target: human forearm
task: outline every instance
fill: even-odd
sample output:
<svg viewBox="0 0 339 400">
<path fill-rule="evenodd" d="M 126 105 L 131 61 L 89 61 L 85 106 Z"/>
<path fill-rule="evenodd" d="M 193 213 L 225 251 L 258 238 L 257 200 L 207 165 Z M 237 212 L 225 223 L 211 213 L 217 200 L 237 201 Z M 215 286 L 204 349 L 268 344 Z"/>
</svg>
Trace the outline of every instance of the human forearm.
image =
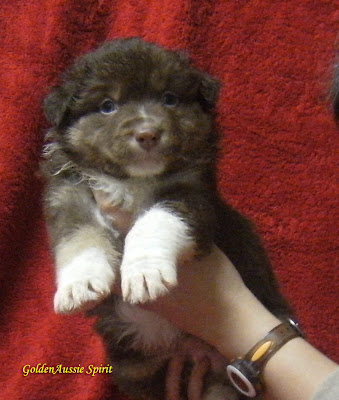
<svg viewBox="0 0 339 400">
<path fill-rule="evenodd" d="M 179 272 L 179 285 L 171 291 L 169 295 L 152 304 L 151 308 L 165 317 L 182 329 L 201 338 L 215 347 L 229 360 L 244 355 L 273 328 L 281 322 L 263 306 L 245 286 L 235 268 L 225 256 L 217 248 L 210 256 L 194 265 L 181 268 Z M 263 377 L 267 399 L 274 400 L 310 400 L 317 389 L 330 373 L 336 368 L 336 364 L 329 360 L 301 338 L 296 338 L 286 344 L 272 356 L 264 368 Z"/>
<path fill-rule="evenodd" d="M 272 358 L 267 364 L 264 370 L 263 379 L 266 385 L 267 393 L 267 399 L 280 400 L 311 400 L 319 387 L 338 366 L 333 362 L 301 338 L 296 338 L 283 346 Z"/>
<path fill-rule="evenodd" d="M 300 338 L 295 338 L 283 346 L 267 363 L 263 372 L 263 378 L 265 393 L 265 398 L 272 400 L 311 400 L 316 391 L 325 379 L 336 369 L 337 365 L 327 358 L 304 340 Z M 243 293 L 240 298 L 236 300 L 237 304 L 233 305 L 234 315 L 233 319 L 225 318 L 224 324 L 224 337 L 221 335 L 213 339 L 213 345 L 226 357 L 232 359 L 245 354 L 274 327 L 281 322 L 264 308 L 256 298 L 250 293 Z"/>
</svg>

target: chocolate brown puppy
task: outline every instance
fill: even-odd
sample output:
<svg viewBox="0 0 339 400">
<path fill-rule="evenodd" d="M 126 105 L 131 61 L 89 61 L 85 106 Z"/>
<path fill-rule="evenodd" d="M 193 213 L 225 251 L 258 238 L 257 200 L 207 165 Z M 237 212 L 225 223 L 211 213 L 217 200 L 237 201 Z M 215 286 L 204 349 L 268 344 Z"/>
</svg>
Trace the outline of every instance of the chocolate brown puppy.
<svg viewBox="0 0 339 400">
<path fill-rule="evenodd" d="M 224 251 L 235 265 L 247 285 L 266 307 L 280 317 L 290 315 L 290 308 L 280 293 L 266 254 L 249 221 L 222 200 L 218 193 L 215 174 L 218 137 L 214 121 L 214 111 L 219 89 L 218 81 L 193 66 L 186 55 L 164 49 L 156 45 L 134 38 L 108 42 L 95 51 L 80 58 L 45 101 L 45 111 L 52 125 L 46 139 L 43 168 L 47 181 L 45 208 L 55 260 L 57 288 L 54 300 L 55 312 L 67 313 L 88 308 L 101 303 L 96 309 L 98 317 L 97 329 L 106 342 L 116 382 L 136 399 L 154 399 L 177 398 L 168 379 L 169 371 L 178 351 L 193 341 L 192 351 L 201 345 L 149 312 L 142 310 L 137 304 L 153 300 L 167 293 L 177 282 L 177 264 L 188 258 L 198 257 L 208 253 L 214 243 Z M 227 385 L 225 374 L 212 368 L 205 374 L 202 399 L 238 398 Z M 190 375 L 196 366 L 188 361 L 182 371 L 178 392 L 184 398 L 192 398 Z M 121 281 L 122 299 L 111 294 L 111 289 L 119 276 Z M 201 344 L 208 354 L 208 346 Z"/>
</svg>

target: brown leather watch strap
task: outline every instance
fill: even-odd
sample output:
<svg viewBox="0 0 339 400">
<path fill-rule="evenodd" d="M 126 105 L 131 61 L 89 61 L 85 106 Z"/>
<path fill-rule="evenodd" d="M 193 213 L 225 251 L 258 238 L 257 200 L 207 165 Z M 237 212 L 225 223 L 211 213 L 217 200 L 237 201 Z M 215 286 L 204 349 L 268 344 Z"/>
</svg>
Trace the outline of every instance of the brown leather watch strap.
<svg viewBox="0 0 339 400">
<path fill-rule="evenodd" d="M 227 367 L 227 373 L 231 382 L 238 391 L 248 397 L 255 397 L 262 391 L 263 384 L 261 377 L 265 365 L 268 361 L 282 346 L 295 337 L 302 337 L 304 336 L 302 332 L 294 321 L 289 319 L 285 322 L 280 324 L 274 328 L 242 357 L 240 357 L 232 361 Z"/>
<path fill-rule="evenodd" d="M 286 343 L 292 339 L 301 335 L 291 324 L 282 323 L 274 328 L 260 341 L 243 357 L 243 361 L 248 361 L 255 364 L 255 370 L 262 371 L 264 366 L 268 361 L 271 357 L 274 354 Z"/>
</svg>

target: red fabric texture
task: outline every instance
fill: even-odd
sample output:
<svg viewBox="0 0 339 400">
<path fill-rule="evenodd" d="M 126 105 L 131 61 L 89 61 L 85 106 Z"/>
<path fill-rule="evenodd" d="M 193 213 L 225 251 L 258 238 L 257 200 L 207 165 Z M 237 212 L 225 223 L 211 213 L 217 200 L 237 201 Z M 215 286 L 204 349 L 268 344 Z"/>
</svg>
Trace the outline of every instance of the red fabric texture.
<svg viewBox="0 0 339 400">
<path fill-rule="evenodd" d="M 107 374 L 32 374 L 23 377 L 23 365 L 71 366 L 106 365 L 103 347 L 100 340 L 91 330 L 92 321 L 80 315 L 62 316 L 53 314 L 54 279 L 41 205 L 42 186 L 36 173 L 44 135 L 48 125 L 44 118 L 41 103 L 49 88 L 58 82 L 58 76 L 75 58 L 107 39 L 131 36 L 138 36 L 174 49 L 186 49 L 198 65 L 220 79 L 223 83 L 218 110 L 222 141 L 219 174 L 220 190 L 229 201 L 255 221 L 269 251 L 284 291 L 294 305 L 310 341 L 333 359 L 339 362 L 338 329 L 338 269 L 336 263 L 336 230 L 337 188 L 335 180 L 335 156 L 338 152 L 337 134 L 326 98 L 338 26 L 339 13 L 334 0 L 297 0 L 293 1 L 251 0 L 180 0 L 176 1 L 94 0 L 79 1 L 65 0 L 2 0 L 0 7 L 0 96 L 1 112 L 0 145 L 0 264 L 1 268 L 0 381 L 0 399 L 51 400 L 57 399 L 90 400 L 106 399 L 111 389 L 113 399 L 124 399 L 115 388 L 110 388 Z"/>
</svg>

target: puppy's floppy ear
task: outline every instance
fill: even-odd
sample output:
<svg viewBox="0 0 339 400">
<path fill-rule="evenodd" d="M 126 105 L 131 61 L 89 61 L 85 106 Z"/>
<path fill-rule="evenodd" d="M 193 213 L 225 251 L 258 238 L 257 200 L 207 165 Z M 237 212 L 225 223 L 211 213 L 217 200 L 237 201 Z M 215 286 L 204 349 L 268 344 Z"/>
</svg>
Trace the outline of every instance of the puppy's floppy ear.
<svg viewBox="0 0 339 400">
<path fill-rule="evenodd" d="M 46 98 L 44 101 L 44 110 L 47 118 L 51 123 L 57 127 L 60 127 L 67 118 L 70 104 L 73 98 L 70 92 L 66 90 L 64 86 L 60 86 L 55 88 Z"/>
<path fill-rule="evenodd" d="M 220 88 L 220 82 L 216 79 L 207 74 L 203 73 L 201 77 L 199 89 L 199 100 L 204 110 L 208 111 L 212 110 L 215 106 L 218 99 L 219 92 Z"/>
<path fill-rule="evenodd" d="M 197 69 L 193 65 L 192 59 L 189 54 L 184 50 L 177 50 L 176 53 L 179 57 L 180 61 L 188 66 L 192 67 L 194 79 L 197 78 L 199 87 L 198 86 L 198 91 L 199 101 L 205 111 L 210 111 L 215 107 L 218 97 L 221 85 L 219 81 L 213 77 L 208 74 Z"/>
</svg>

